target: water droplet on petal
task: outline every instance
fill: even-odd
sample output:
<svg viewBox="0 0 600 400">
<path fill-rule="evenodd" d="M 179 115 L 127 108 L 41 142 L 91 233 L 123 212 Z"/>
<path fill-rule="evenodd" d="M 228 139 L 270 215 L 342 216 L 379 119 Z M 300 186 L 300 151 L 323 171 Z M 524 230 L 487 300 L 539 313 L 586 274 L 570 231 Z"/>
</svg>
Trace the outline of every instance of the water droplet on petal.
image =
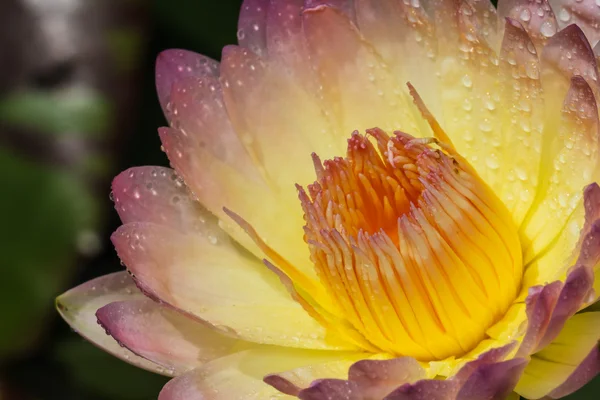
<svg viewBox="0 0 600 400">
<path fill-rule="evenodd" d="M 552 22 L 550 21 L 546 21 L 541 25 L 540 29 L 540 33 L 544 36 L 549 37 L 553 36 L 556 32 L 556 28 Z"/>
<path fill-rule="evenodd" d="M 559 13 L 559 19 L 564 22 L 568 22 L 570 20 L 571 16 L 569 12 L 569 11 L 564 8 L 562 8 Z"/>
<path fill-rule="evenodd" d="M 521 12 L 519 16 L 521 20 L 526 22 L 530 21 L 531 17 L 531 12 L 528 8 L 524 8 Z"/>
</svg>

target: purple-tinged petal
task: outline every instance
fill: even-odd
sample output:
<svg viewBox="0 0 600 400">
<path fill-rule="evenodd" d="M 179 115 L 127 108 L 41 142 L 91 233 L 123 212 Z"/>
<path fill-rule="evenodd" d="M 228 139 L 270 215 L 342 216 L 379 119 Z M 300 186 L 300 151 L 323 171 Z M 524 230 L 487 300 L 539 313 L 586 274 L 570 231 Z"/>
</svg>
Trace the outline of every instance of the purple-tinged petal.
<svg viewBox="0 0 600 400">
<path fill-rule="evenodd" d="M 556 34 L 558 26 L 554 13 L 547 0 L 538 1 L 532 0 L 498 0 L 498 16 L 500 21 L 503 22 L 505 17 L 509 17 L 520 22 L 528 33 L 538 49 L 541 49 L 549 38 Z"/>
<path fill-rule="evenodd" d="M 549 398 L 556 399 L 566 396 L 576 391 L 600 374 L 600 350 L 598 347 L 594 347 L 587 357 L 583 361 L 567 379 L 567 380 L 551 392 L 548 396 Z"/>
<path fill-rule="evenodd" d="M 320 7 L 331 7 L 336 9 L 343 13 L 351 22 L 356 23 L 356 14 L 353 0 L 304 0 L 304 10 L 314 9 Z"/>
<path fill-rule="evenodd" d="M 263 381 L 263 377 L 273 371 L 283 371 L 303 367 L 309 368 L 314 365 L 342 358 L 344 353 L 301 350 L 274 346 L 269 346 L 259 349 L 247 350 L 214 360 L 196 369 L 169 382 L 160 394 L 159 400 L 244 400 L 289 399 L 289 397 Z"/>
<path fill-rule="evenodd" d="M 187 145 L 186 152 L 190 157 L 199 158 L 201 151 L 206 151 L 219 160 L 233 167 L 248 178 L 256 182 L 260 182 L 260 177 L 252 160 L 232 126 L 224 103 L 223 92 L 219 79 L 215 77 L 207 77 L 199 78 L 193 77 L 174 82 L 171 93 L 171 106 L 166 115 L 172 127 L 180 131 L 185 137 Z M 186 171 L 189 175 L 192 171 Z"/>
<path fill-rule="evenodd" d="M 182 232 L 191 231 L 206 218 L 207 213 L 197 202 L 193 200 L 188 190 L 181 179 L 172 169 L 162 167 L 147 166 L 131 168 L 121 173 L 112 181 L 112 194 L 116 209 L 123 223 L 138 222 L 151 222 L 177 229 Z"/>
<path fill-rule="evenodd" d="M 267 30 L 267 13 L 270 6 L 270 0 L 244 0 L 238 20 L 238 30 L 237 35 L 239 45 L 250 50 L 261 57 L 267 57 L 267 52 L 266 38 Z"/>
<path fill-rule="evenodd" d="M 327 399 L 344 400 L 360 400 L 365 399 L 355 383 L 350 381 L 333 379 L 326 379 L 324 380 L 314 382 L 309 388 L 304 389 L 298 394 L 298 398 L 302 400 L 323 400 Z"/>
<path fill-rule="evenodd" d="M 475 360 L 469 362 L 462 367 L 457 373 L 453 379 L 459 382 L 465 382 L 480 366 L 504 361 L 516 346 L 516 342 L 512 342 L 503 346 L 491 349 L 482 354 Z"/>
<path fill-rule="evenodd" d="M 526 299 L 527 324 L 528 324 L 526 333 L 518 353 L 520 355 L 527 355 L 531 353 L 536 349 L 539 342 L 545 331 L 562 288 L 563 284 L 559 280 L 544 286 L 537 286 L 529 289 L 529 294 Z"/>
<path fill-rule="evenodd" d="M 592 270 L 586 266 L 581 266 L 574 269 L 568 276 L 558 297 L 558 300 L 546 328 L 544 335 L 540 339 L 537 347 L 534 351 L 538 351 L 548 345 L 561 331 L 566 321 L 578 311 L 589 297 L 593 285 L 594 277 Z"/>
<path fill-rule="evenodd" d="M 179 375 L 201 365 L 210 360 L 230 354 L 235 350 L 234 346 L 243 343 L 222 335 L 207 326 L 200 323 L 148 299 L 113 302 L 99 309 L 96 313 L 99 322 L 106 331 L 120 344 L 138 355 L 166 368 L 173 375 Z"/>
<path fill-rule="evenodd" d="M 137 284 L 148 295 L 209 324 L 229 336 L 254 342 L 306 348 L 337 349 L 348 344 L 333 343 L 327 335 L 325 328 L 307 314 L 298 303 L 292 299 L 276 277 L 260 261 L 241 249 L 226 235 L 215 230 L 199 234 L 183 234 L 167 227 L 150 223 L 130 223 L 119 228 L 112 236 L 113 243 L 121 259 L 134 276 Z"/>
<path fill-rule="evenodd" d="M 147 370 L 171 376 L 171 371 L 164 368 L 133 353 L 129 350 L 120 346 L 97 322 L 96 311 L 107 304 L 116 301 L 145 299 L 126 272 L 118 272 L 94 279 L 69 290 L 56 299 L 56 306 L 60 314 L 71 327 L 82 336 L 97 346 L 128 363 Z"/>
<path fill-rule="evenodd" d="M 456 400 L 499 400 L 504 399 L 512 392 L 518 381 L 528 361 L 522 358 L 517 358 L 500 362 L 480 365 L 471 375 L 462 386 L 456 397 Z"/>
<path fill-rule="evenodd" d="M 591 224 L 600 218 L 600 186 L 594 182 L 585 187 L 584 192 L 585 223 L 584 232 L 587 232 L 591 226 Z"/>
<path fill-rule="evenodd" d="M 558 25 L 561 29 L 570 24 L 575 24 L 583 30 L 589 42 L 593 45 L 597 43 L 600 38 L 600 12 L 598 12 L 598 5 L 595 0 L 550 0 L 550 3 L 557 14 Z"/>
<path fill-rule="evenodd" d="M 190 51 L 177 49 L 172 49 L 161 52 L 156 61 L 156 86 L 159 99 L 164 112 L 167 112 L 172 87 L 173 83 L 179 80 L 190 77 L 219 76 L 219 62 L 207 57 Z"/>
<path fill-rule="evenodd" d="M 521 396 L 531 399 L 537 399 L 546 396 L 573 377 L 580 365 L 585 361 L 590 362 L 587 358 L 592 350 L 598 347 L 598 342 L 600 338 L 600 313 L 596 312 L 577 313 L 567 321 L 560 333 L 548 346 L 531 356 L 530 361 L 525 370 L 515 389 Z M 593 375 L 586 371 L 587 376 Z"/>
<path fill-rule="evenodd" d="M 384 400 L 454 400 L 460 386 L 458 382 L 447 380 L 422 380 L 412 384 L 406 384 L 393 391 L 384 398 Z"/>
<path fill-rule="evenodd" d="M 591 46 L 580 27 L 576 25 L 570 25 L 562 30 L 549 40 L 542 54 L 543 62 L 547 63 L 552 67 L 560 71 L 567 80 L 576 75 L 582 76 L 588 83 L 596 95 L 598 92 L 598 67 L 595 55 Z"/>
<path fill-rule="evenodd" d="M 388 360 L 362 360 L 357 362 L 350 367 L 348 374 L 348 380 L 355 383 L 357 387 L 361 390 L 362 395 L 368 398 L 382 398 L 399 386 L 408 383 L 412 383 L 425 378 L 426 372 L 414 358 L 410 357 L 401 357 Z"/>
</svg>

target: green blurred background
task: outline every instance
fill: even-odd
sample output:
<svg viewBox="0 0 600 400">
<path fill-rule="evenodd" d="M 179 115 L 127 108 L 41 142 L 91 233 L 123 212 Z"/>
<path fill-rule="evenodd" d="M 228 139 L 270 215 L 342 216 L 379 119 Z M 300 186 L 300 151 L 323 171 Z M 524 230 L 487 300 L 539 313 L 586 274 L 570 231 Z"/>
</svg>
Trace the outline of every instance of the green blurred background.
<svg viewBox="0 0 600 400">
<path fill-rule="evenodd" d="M 165 124 L 154 90 L 154 59 L 161 50 L 174 47 L 194 50 L 218 59 L 223 45 L 236 43 L 236 22 L 242 0 L 0 0 L 0 189 L 0 400 L 42 399 L 129 400 L 154 399 L 167 379 L 135 368 L 102 352 L 71 331 L 54 310 L 53 299 L 63 291 L 88 279 L 121 269 L 108 238 L 120 223 L 109 197 L 111 178 L 120 171 L 134 165 L 169 165 L 161 150 L 156 128 Z M 599 379 L 572 398 L 585 399 L 598 398 Z"/>
</svg>

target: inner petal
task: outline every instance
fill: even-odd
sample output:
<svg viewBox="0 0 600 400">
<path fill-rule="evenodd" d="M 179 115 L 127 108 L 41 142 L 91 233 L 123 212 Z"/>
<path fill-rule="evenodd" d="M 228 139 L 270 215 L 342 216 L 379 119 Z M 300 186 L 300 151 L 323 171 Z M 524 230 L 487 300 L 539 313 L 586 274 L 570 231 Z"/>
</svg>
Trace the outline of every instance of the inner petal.
<svg viewBox="0 0 600 400">
<path fill-rule="evenodd" d="M 313 156 L 318 181 L 305 190 L 299 187 L 299 194 L 306 220 L 305 236 L 317 274 L 345 320 L 373 346 L 386 353 L 413 356 L 420 360 L 440 359 L 464 354 L 485 337 L 485 331 L 504 314 L 516 296 L 522 273 L 522 256 L 516 228 L 507 210 L 464 159 L 448 146 L 433 139 L 417 139 L 398 131 L 392 138 L 379 129 L 370 129 L 365 137 L 355 132 L 349 140 L 346 157 L 321 162 L 317 155 Z"/>
</svg>

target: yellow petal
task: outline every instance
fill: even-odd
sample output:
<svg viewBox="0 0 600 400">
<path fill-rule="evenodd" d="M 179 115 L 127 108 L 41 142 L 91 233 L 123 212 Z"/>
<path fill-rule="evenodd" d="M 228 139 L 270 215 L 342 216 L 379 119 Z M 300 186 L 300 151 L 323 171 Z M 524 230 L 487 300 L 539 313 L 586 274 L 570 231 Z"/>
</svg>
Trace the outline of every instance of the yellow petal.
<svg viewBox="0 0 600 400">
<path fill-rule="evenodd" d="M 311 348 L 337 348 L 336 344 L 327 342 L 325 329 L 305 312 L 289 295 L 276 276 L 265 267 L 262 262 L 236 245 L 225 235 L 214 232 L 209 236 L 196 233 L 184 234 L 165 227 L 149 223 L 131 223 L 121 227 L 112 237 L 120 257 L 134 275 L 137 282 L 148 294 L 213 325 L 215 329 L 231 336 L 259 343 Z"/>
<path fill-rule="evenodd" d="M 537 399 L 546 395 L 565 381 L 598 343 L 600 336 L 600 312 L 590 312 L 575 315 L 567 322 L 558 337 L 549 345 L 541 351 L 533 355 L 529 364 L 526 368 L 515 390 L 521 395 L 530 399 Z"/>
</svg>

